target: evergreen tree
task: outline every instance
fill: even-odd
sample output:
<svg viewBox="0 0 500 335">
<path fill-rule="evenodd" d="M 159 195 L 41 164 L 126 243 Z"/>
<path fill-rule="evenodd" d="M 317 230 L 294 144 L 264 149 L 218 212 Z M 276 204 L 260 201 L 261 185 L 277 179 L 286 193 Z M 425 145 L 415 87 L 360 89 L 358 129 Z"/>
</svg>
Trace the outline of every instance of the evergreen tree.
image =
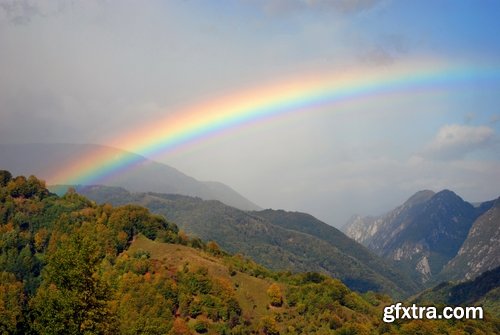
<svg viewBox="0 0 500 335">
<path fill-rule="evenodd" d="M 9 171 L 5 170 L 0 170 L 0 187 L 3 187 L 7 185 L 10 180 L 12 180 L 12 175 Z"/>
</svg>

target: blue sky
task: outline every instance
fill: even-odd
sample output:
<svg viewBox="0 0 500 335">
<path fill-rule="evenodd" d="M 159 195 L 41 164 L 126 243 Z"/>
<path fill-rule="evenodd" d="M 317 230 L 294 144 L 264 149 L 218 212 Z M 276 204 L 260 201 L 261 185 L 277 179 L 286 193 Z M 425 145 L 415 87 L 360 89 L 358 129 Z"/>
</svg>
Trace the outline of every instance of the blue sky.
<svg viewBox="0 0 500 335">
<path fill-rule="evenodd" d="M 354 68 L 374 69 L 381 72 L 420 59 L 435 59 L 445 63 L 461 62 L 470 67 L 489 66 L 500 69 L 500 2 L 496 1 L 285 0 L 181 1 L 58 1 L 0 0 L 0 142 L 66 142 L 106 144 L 109 139 L 130 131 L 139 124 L 150 122 L 176 111 L 180 107 L 303 73 L 341 71 Z M 486 200 L 500 196 L 500 77 L 448 86 L 439 91 L 389 98 L 383 97 L 339 107 L 339 112 L 327 108 L 244 128 L 213 138 L 175 154 L 166 153 L 156 158 L 198 179 L 224 182 L 263 207 L 281 208 L 309 212 L 338 227 L 352 214 L 379 214 L 399 204 L 418 190 L 450 188 L 469 201 Z"/>
</svg>

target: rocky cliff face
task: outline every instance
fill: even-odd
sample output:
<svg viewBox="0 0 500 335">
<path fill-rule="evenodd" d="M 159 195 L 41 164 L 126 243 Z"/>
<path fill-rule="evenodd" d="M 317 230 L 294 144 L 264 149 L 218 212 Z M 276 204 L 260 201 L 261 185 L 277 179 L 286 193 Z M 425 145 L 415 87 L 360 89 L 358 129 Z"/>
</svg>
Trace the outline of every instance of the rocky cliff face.
<svg viewBox="0 0 500 335">
<path fill-rule="evenodd" d="M 500 266 L 500 197 L 494 203 L 492 207 L 477 219 L 471 228 L 466 239 L 455 257 L 448 263 L 443 271 L 443 277 L 456 280 L 467 279 L 472 279 L 484 272 Z"/>
<path fill-rule="evenodd" d="M 363 244 L 373 236 L 377 231 L 378 227 L 375 223 L 376 217 L 363 217 L 359 215 L 356 215 L 351 217 L 349 221 L 346 223 L 342 229 L 346 235 L 353 239 L 359 243 Z"/>
<path fill-rule="evenodd" d="M 382 216 L 377 218 L 366 218 L 356 217 L 344 227 L 346 234 L 382 256 L 400 263 L 419 274 L 422 282 L 426 282 L 441 271 L 447 262 L 451 260 L 456 255 L 467 236 L 472 225 L 478 216 L 488 209 L 487 205 L 476 208 L 451 191 L 445 190 L 437 193 L 430 191 L 419 191 L 402 205 Z"/>
<path fill-rule="evenodd" d="M 358 242 L 365 245 L 381 254 L 385 244 L 393 237 L 397 235 L 400 231 L 404 229 L 408 222 L 407 218 L 412 216 L 419 211 L 423 203 L 432 197 L 436 193 L 426 190 L 418 192 L 410 198 L 402 205 L 382 216 L 378 217 L 370 217 L 353 216 L 349 222 L 345 225 L 343 229 L 346 234 Z"/>
</svg>

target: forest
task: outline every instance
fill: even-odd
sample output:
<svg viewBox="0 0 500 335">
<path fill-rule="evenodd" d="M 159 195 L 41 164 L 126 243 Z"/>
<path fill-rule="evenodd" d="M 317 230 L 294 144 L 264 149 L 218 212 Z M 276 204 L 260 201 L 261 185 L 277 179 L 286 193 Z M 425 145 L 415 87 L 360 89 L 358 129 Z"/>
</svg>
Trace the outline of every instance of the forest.
<svg viewBox="0 0 500 335">
<path fill-rule="evenodd" d="M 271 271 L 248 259 L 244 255 L 227 253 L 216 243 L 189 236 L 166 218 L 137 205 L 112 206 L 108 204 L 98 205 L 70 189 L 63 197 L 48 192 L 45 182 L 33 176 L 13 176 L 10 172 L 2 170 L 0 176 L 0 334 L 283 334 L 491 334 L 500 333 L 500 321 L 488 314 L 481 320 L 398 320 L 392 323 L 382 322 L 383 307 L 394 303 L 391 297 L 375 292 L 357 293 L 347 288 L 340 280 L 314 272 L 296 273 Z M 438 309 L 445 306 L 437 303 Z"/>
</svg>

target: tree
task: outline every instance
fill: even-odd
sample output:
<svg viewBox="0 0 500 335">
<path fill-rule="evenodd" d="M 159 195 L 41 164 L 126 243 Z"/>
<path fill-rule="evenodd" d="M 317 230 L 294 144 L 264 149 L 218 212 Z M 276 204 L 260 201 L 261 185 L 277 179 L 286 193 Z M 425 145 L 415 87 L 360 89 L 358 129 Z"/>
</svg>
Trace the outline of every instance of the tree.
<svg viewBox="0 0 500 335">
<path fill-rule="evenodd" d="M 271 301 L 271 305 L 275 307 L 281 307 L 283 303 L 283 297 L 280 286 L 275 283 L 274 283 L 269 286 L 267 293 Z"/>
<path fill-rule="evenodd" d="M 7 190 L 10 195 L 14 198 L 28 198 L 39 197 L 40 199 L 49 195 L 49 192 L 46 188 L 45 182 L 36 178 L 36 177 L 32 175 L 27 178 L 23 176 L 19 176 L 9 181 L 7 185 Z"/>
<path fill-rule="evenodd" d="M 176 318 L 173 323 L 173 326 L 170 332 L 170 335 L 188 335 L 192 334 L 184 320 L 180 318 Z"/>
<path fill-rule="evenodd" d="M 110 296 L 108 288 L 100 278 L 97 272 L 102 256 L 94 240 L 80 233 L 73 233 L 70 237 L 64 236 L 63 237 L 54 253 L 49 255 L 47 265 L 43 273 L 43 282 L 36 295 L 31 302 L 35 318 L 33 324 L 33 328 L 40 333 L 47 334 L 105 334 L 112 333 L 113 325 L 113 318 L 108 306 Z"/>
<path fill-rule="evenodd" d="M 117 232 L 122 231 L 128 234 L 128 239 L 131 240 L 137 233 L 141 233 L 148 238 L 153 240 L 156 238 L 159 231 L 169 230 L 175 233 L 178 229 L 176 225 L 168 222 L 161 216 L 151 214 L 148 209 L 135 205 L 125 205 L 114 210 L 110 216 L 108 222 L 111 229 Z"/>
<path fill-rule="evenodd" d="M 212 254 L 217 256 L 222 254 L 222 252 L 218 244 L 214 241 L 209 241 L 206 245 L 207 251 Z"/>
<path fill-rule="evenodd" d="M 277 325 L 277 323 L 274 317 L 268 316 L 266 316 L 260 319 L 260 327 L 263 334 L 268 335 L 278 335 L 280 334 L 279 329 Z"/>
<path fill-rule="evenodd" d="M 5 170 L 0 170 L 0 187 L 5 187 L 12 179 L 12 175 L 9 171 Z"/>
<path fill-rule="evenodd" d="M 15 333 L 19 323 L 22 319 L 22 305 L 25 299 L 23 292 L 23 284 L 17 280 L 13 274 L 6 272 L 0 272 L 0 334 L 10 334 Z"/>
</svg>

